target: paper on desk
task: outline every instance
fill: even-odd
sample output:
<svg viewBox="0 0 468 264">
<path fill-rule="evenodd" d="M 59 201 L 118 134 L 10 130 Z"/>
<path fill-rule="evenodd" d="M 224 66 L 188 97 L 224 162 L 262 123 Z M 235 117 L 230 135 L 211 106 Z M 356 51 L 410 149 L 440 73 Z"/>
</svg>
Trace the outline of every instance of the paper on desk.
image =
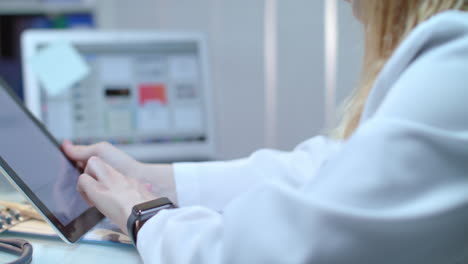
<svg viewBox="0 0 468 264">
<path fill-rule="evenodd" d="M 105 219 L 92 229 L 83 236 L 82 241 L 94 242 L 99 243 L 99 242 L 103 243 L 107 242 L 109 243 L 113 243 L 130 245 L 133 243 L 128 236 L 124 234 L 113 224 L 107 219 Z M 8 229 L 9 232 L 13 233 L 31 235 L 36 235 L 48 237 L 58 237 L 57 233 L 53 229 L 50 225 L 45 222 L 34 219 L 31 219 L 20 223 Z"/>
<path fill-rule="evenodd" d="M 89 74 L 90 70 L 85 61 L 78 52 L 70 43 L 60 41 L 51 44 L 40 50 L 37 54 L 30 58 L 28 62 L 34 72 L 46 91 L 51 96 L 57 96 L 84 78 Z"/>
</svg>

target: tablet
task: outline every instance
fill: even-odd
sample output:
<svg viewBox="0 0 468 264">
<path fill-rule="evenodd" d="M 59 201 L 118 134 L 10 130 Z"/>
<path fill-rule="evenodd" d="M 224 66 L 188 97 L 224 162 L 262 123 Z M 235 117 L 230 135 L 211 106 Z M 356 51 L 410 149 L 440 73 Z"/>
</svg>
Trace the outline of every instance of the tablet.
<svg viewBox="0 0 468 264">
<path fill-rule="evenodd" d="M 13 92 L 4 82 L 0 80 L 0 171 L 36 208 L 64 241 L 68 243 L 74 243 L 101 220 L 104 216 L 94 207 L 90 207 L 81 197 L 76 188 L 78 178 L 81 172 L 62 152 L 58 143 L 39 121 L 27 110 Z"/>
</svg>

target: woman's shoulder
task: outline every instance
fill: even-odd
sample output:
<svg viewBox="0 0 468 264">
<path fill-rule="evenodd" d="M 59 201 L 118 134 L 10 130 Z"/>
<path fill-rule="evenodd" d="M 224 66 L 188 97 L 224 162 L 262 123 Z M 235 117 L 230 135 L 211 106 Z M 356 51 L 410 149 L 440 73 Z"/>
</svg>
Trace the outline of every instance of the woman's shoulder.
<svg viewBox="0 0 468 264">
<path fill-rule="evenodd" d="M 427 21 L 417 26 L 399 46 L 392 57 L 389 61 L 389 67 L 399 65 L 402 70 L 407 68 L 418 60 L 424 57 L 432 57 L 438 54 L 448 55 L 452 52 L 457 52 L 460 59 L 468 57 L 468 52 L 460 52 L 460 48 L 468 50 L 468 12 L 451 10 L 436 15 Z M 449 58 L 441 58 L 444 60 Z"/>
<path fill-rule="evenodd" d="M 414 29 L 408 38 L 403 42 L 401 46 L 409 45 L 413 42 L 421 42 L 420 46 L 421 48 L 417 54 L 421 54 L 434 48 L 437 48 L 452 42 L 462 40 L 468 41 L 468 12 L 451 10 L 436 15 L 424 23 Z"/>
<path fill-rule="evenodd" d="M 449 29 L 453 31 L 458 30 L 466 31 L 468 27 L 468 11 L 450 10 L 435 15 L 427 21 L 423 23 L 418 27 L 423 28 L 445 26 L 449 25 L 457 27 L 452 27 Z M 444 28 L 447 29 L 449 28 Z"/>
<path fill-rule="evenodd" d="M 418 64 L 418 67 L 431 67 L 430 65 L 438 64 L 442 61 L 451 60 L 465 61 L 468 66 L 468 12 L 458 11 L 447 11 L 434 16 L 430 19 L 416 27 L 399 46 L 388 61 L 377 78 L 368 100 L 363 115 L 363 121 L 373 115 L 378 109 L 390 90 L 409 68 Z M 468 84 L 468 74 L 466 77 Z"/>
<path fill-rule="evenodd" d="M 417 26 L 399 46 L 392 57 L 389 61 L 389 66 L 395 66 L 399 65 L 402 69 L 408 66 L 414 61 L 432 51 L 448 48 L 455 42 L 466 42 L 466 47 L 468 47 L 468 12 L 451 10 L 440 13 L 434 16 L 427 21 Z"/>
</svg>

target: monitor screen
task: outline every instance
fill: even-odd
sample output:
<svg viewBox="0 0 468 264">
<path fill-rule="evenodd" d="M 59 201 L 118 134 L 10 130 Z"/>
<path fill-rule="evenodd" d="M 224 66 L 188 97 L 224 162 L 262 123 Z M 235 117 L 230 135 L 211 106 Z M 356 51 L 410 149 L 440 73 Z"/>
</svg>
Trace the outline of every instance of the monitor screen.
<svg viewBox="0 0 468 264">
<path fill-rule="evenodd" d="M 91 70 L 87 77 L 69 89 L 52 97 L 42 87 L 40 92 L 41 119 L 56 138 L 61 139 L 67 138 L 79 144 L 89 144 L 101 141 L 107 141 L 120 145 L 185 142 L 202 142 L 206 140 L 206 117 L 202 87 L 202 75 L 199 48 L 197 42 L 171 42 L 115 44 L 77 44 L 73 46 L 84 58 Z"/>
</svg>

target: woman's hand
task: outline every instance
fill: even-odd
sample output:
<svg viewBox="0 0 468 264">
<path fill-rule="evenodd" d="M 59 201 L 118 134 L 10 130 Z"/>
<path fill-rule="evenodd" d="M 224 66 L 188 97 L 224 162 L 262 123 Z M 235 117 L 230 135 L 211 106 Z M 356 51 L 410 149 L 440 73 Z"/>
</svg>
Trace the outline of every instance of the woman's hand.
<svg viewBox="0 0 468 264">
<path fill-rule="evenodd" d="M 74 161 L 83 169 L 85 168 L 89 159 L 94 156 L 99 158 L 123 174 L 138 178 L 141 178 L 143 164 L 137 161 L 122 151 L 107 142 L 103 142 L 88 146 L 74 145 L 70 140 L 65 140 L 62 145 L 62 149 L 69 158 Z"/>
<path fill-rule="evenodd" d="M 63 144 L 62 147 L 65 153 L 70 159 L 74 161 L 84 170 L 87 166 L 88 160 L 92 157 L 97 157 L 123 175 L 131 177 L 139 180 L 150 185 L 149 189 L 158 197 L 167 197 L 175 204 L 177 204 L 177 198 L 172 165 L 168 164 L 145 164 L 137 161 L 122 151 L 107 142 L 102 142 L 97 144 L 86 146 L 73 145 L 70 141 L 66 140 Z"/>
<path fill-rule="evenodd" d="M 125 176 L 113 168 L 101 159 L 94 156 L 88 160 L 84 173 L 79 177 L 77 189 L 90 206 L 96 206 L 96 208 L 112 221 L 120 227 L 123 232 L 127 233 L 127 220 L 130 215 L 133 206 L 159 197 L 149 191 L 147 187 L 137 179 Z"/>
</svg>

